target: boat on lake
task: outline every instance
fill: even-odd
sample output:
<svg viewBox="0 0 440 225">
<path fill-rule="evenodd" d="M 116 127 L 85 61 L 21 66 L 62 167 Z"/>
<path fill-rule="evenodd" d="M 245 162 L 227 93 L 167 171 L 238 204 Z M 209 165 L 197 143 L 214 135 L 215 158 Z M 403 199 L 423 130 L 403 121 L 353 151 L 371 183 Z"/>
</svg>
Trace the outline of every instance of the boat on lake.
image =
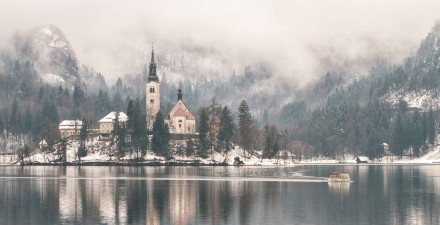
<svg viewBox="0 0 440 225">
<path fill-rule="evenodd" d="M 329 177 L 329 182 L 350 182 L 350 177 L 348 173 L 346 172 L 330 172 Z"/>
</svg>

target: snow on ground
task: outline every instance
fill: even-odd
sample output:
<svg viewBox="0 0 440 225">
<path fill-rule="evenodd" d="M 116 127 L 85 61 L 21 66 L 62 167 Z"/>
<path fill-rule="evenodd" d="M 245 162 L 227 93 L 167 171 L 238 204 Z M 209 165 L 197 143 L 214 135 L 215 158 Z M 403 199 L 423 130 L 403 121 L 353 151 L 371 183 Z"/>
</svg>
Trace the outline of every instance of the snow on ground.
<svg viewBox="0 0 440 225">
<path fill-rule="evenodd" d="M 171 141 L 171 149 L 174 153 L 174 158 L 167 160 L 163 157 L 155 155 L 152 151 L 148 151 L 143 157 L 145 162 L 152 162 L 165 163 L 169 162 L 182 163 L 187 163 L 198 162 L 202 164 L 214 164 L 225 163 L 228 165 L 234 165 L 235 158 L 238 157 L 242 161 L 244 165 L 263 165 L 261 166 L 281 165 L 286 166 L 298 164 L 356 164 L 354 155 L 347 155 L 341 159 L 336 159 L 317 158 L 306 160 L 296 161 L 291 158 L 285 160 L 281 159 L 262 159 L 257 152 L 251 156 L 238 146 L 233 146 L 233 149 L 227 153 L 219 153 L 214 151 L 205 159 L 193 156 L 187 157 L 183 155 L 186 148 L 186 141 Z M 81 162 L 118 162 L 122 163 L 137 158 L 135 151 L 132 154 L 128 153 L 123 157 L 119 158 L 108 156 L 117 151 L 115 147 L 110 145 L 110 141 L 99 141 L 99 137 L 87 140 L 86 145 L 88 152 L 87 156 L 81 158 Z M 383 158 L 368 162 L 371 164 L 427 164 L 440 163 L 440 145 L 436 145 L 431 147 L 428 153 L 418 158 L 405 156 L 400 159 L 395 156 L 384 156 Z M 58 153 L 47 153 L 37 150 L 28 157 L 24 159 L 25 163 L 48 163 L 60 161 Z M 67 149 L 67 162 L 74 163 L 78 162 L 77 154 L 77 150 L 79 146 L 79 141 L 69 139 Z M 22 162 L 12 155 L 5 155 L 0 158 L 0 164 L 19 164 Z M 182 155 L 178 155 L 179 149 L 181 150 Z"/>
<path fill-rule="evenodd" d="M 46 73 L 48 74 L 44 74 L 41 78 L 43 82 L 53 86 L 59 86 L 66 87 L 64 86 L 68 85 L 70 89 L 70 87 L 71 85 L 66 82 L 65 79 L 60 76 L 56 74 Z"/>
<path fill-rule="evenodd" d="M 406 92 L 405 90 L 404 94 L 401 94 L 401 91 L 393 91 L 395 92 L 391 92 L 383 97 L 382 98 L 386 101 L 394 105 L 398 104 L 400 100 L 404 100 L 408 103 L 408 107 L 413 108 L 418 108 L 424 110 L 422 111 L 427 111 L 431 107 L 435 110 L 436 110 L 440 109 L 440 100 L 439 98 L 434 91 L 430 91 L 414 92 L 416 91 Z"/>
<path fill-rule="evenodd" d="M 157 162 L 164 163 L 169 162 L 184 163 L 188 163 L 197 161 L 202 164 L 211 164 L 226 163 L 229 165 L 234 165 L 235 158 L 238 157 L 242 161 L 244 165 L 293 165 L 293 161 L 290 159 L 285 161 L 281 159 L 261 159 L 254 155 L 251 156 L 237 145 L 232 150 L 227 153 L 219 153 L 214 151 L 205 159 L 193 156 L 188 157 L 183 155 L 181 156 L 176 155 L 173 159 L 169 159 L 168 161 L 163 157 L 155 155 L 152 151 L 148 151 L 146 155 L 142 156 L 145 162 Z M 114 146 L 110 146 L 110 142 L 106 141 L 99 141 L 99 137 L 97 137 L 87 141 L 86 146 L 88 150 L 87 156 L 81 158 L 81 162 L 125 162 L 136 158 L 136 152 L 126 154 L 125 156 L 118 159 L 115 157 L 110 157 L 109 154 L 111 151 L 115 152 L 116 150 Z M 56 152 L 52 153 L 46 153 L 39 150 L 37 150 L 23 160 L 26 163 L 44 163 L 57 162 L 60 156 Z M 79 146 L 79 141 L 69 139 L 67 149 L 67 162 L 72 162 L 74 163 L 78 161 L 77 154 L 77 150 Z M 175 152 L 179 149 L 185 149 L 186 145 L 186 141 L 172 141 L 171 146 L 171 150 Z M 22 162 L 16 159 L 15 158 L 14 164 L 19 164 Z"/>
</svg>

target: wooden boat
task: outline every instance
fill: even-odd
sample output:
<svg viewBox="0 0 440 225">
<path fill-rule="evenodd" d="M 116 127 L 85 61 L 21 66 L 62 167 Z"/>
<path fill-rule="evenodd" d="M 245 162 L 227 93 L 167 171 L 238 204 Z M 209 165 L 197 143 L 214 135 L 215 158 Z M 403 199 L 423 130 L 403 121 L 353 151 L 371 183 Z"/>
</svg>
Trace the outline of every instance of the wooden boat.
<svg viewBox="0 0 440 225">
<path fill-rule="evenodd" d="M 329 182 L 350 182 L 350 177 L 348 173 L 346 172 L 330 172 L 329 177 Z"/>
</svg>

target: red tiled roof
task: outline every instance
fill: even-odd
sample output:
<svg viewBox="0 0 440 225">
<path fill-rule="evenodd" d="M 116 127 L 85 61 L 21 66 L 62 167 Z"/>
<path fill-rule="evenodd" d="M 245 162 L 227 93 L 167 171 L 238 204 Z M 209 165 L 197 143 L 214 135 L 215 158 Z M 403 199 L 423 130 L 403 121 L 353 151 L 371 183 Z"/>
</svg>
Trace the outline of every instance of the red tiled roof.
<svg viewBox="0 0 440 225">
<path fill-rule="evenodd" d="M 186 112 L 180 108 L 175 112 L 174 116 L 186 116 Z"/>
<path fill-rule="evenodd" d="M 189 112 L 187 112 L 187 119 L 190 120 L 196 120 L 196 118 Z"/>
<path fill-rule="evenodd" d="M 193 120 L 197 119 L 189 112 L 186 112 L 180 108 L 179 108 L 174 115 L 175 116 L 184 116 L 187 117 L 185 118 L 189 120 Z"/>
</svg>

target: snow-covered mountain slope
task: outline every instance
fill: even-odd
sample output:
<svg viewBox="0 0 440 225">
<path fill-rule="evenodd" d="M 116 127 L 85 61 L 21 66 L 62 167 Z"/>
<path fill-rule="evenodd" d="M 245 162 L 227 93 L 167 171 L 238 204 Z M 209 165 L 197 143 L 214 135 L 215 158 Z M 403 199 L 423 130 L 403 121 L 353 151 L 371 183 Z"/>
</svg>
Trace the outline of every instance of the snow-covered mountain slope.
<svg viewBox="0 0 440 225">
<path fill-rule="evenodd" d="M 423 90 L 425 91 L 418 92 L 414 91 L 408 92 L 395 91 L 387 93 L 387 94 L 381 98 L 393 105 L 399 104 L 399 101 L 403 100 L 407 102 L 409 108 L 417 108 L 423 111 L 427 111 L 431 108 L 436 111 L 440 109 L 440 96 L 438 92 L 438 94 L 433 91 L 429 91 Z"/>
<path fill-rule="evenodd" d="M 66 85 L 70 87 L 79 79 L 78 68 L 78 61 L 72 48 L 68 40 L 60 29 L 52 25 L 47 25 L 32 31 L 30 36 L 29 36 L 33 54 L 33 62 L 43 81 L 51 85 Z"/>
</svg>

